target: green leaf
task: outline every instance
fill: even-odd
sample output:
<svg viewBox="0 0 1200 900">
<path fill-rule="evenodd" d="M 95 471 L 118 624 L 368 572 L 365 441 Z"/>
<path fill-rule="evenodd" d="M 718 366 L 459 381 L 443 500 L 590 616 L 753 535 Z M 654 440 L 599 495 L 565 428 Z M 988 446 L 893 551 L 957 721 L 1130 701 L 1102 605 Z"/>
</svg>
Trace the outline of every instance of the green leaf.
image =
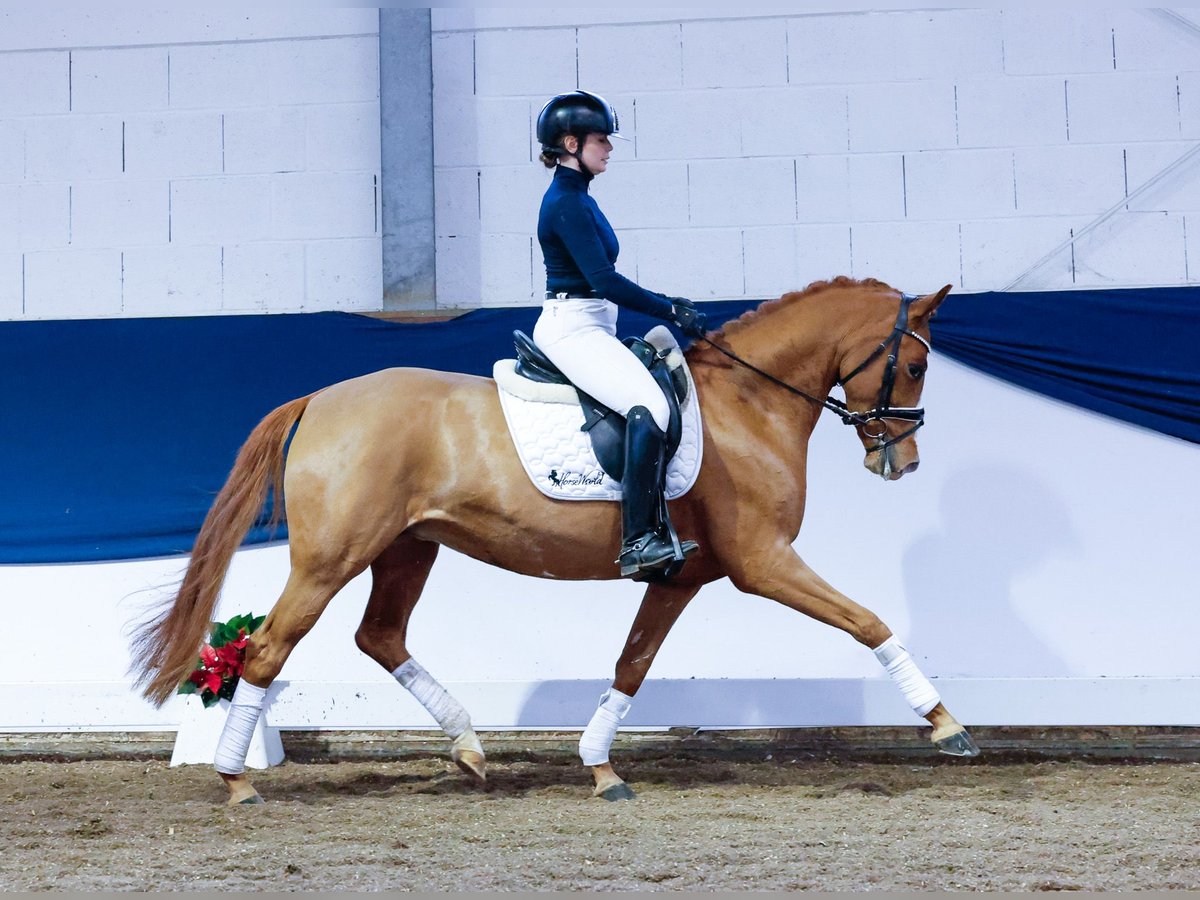
<svg viewBox="0 0 1200 900">
<path fill-rule="evenodd" d="M 177 689 L 177 694 L 191 694 L 195 693 L 197 689 L 197 685 L 189 680 L 185 680 Z"/>
</svg>

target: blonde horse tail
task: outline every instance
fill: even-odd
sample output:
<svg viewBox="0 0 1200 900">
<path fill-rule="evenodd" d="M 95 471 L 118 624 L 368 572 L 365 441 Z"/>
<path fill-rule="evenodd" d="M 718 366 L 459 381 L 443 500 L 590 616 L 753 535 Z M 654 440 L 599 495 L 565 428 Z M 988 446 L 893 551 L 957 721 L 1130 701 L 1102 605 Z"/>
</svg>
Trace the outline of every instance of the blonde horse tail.
<svg viewBox="0 0 1200 900">
<path fill-rule="evenodd" d="M 271 526 L 276 526 L 283 518 L 283 490 L 284 448 L 292 429 L 315 394 L 299 398 L 274 409 L 254 429 L 241 448 L 229 476 L 210 509 L 198 534 L 183 581 L 174 599 L 166 602 L 156 616 L 133 633 L 133 671 L 144 696 L 158 707 L 165 702 L 194 667 L 233 556 L 258 517 L 270 490 L 274 492 Z"/>
</svg>

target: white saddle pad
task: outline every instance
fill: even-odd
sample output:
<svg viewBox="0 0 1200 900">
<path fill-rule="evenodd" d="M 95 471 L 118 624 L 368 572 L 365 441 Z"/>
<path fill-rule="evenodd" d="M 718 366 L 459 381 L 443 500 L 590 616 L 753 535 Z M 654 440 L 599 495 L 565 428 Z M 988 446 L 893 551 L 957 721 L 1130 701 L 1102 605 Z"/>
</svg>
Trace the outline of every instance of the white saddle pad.
<svg viewBox="0 0 1200 900">
<path fill-rule="evenodd" d="M 608 476 L 601 467 L 593 451 L 590 438 L 581 428 L 585 420 L 575 389 L 571 386 L 532 382 L 515 373 L 516 359 L 506 359 L 495 362 L 493 374 L 510 433 L 525 469 L 536 487 L 548 497 L 566 500 L 620 500 L 622 493 L 621 484 Z M 666 494 L 668 499 L 674 499 L 686 493 L 694 484 L 701 464 L 703 444 L 699 405 L 695 397 L 695 386 L 674 336 L 664 326 L 656 326 L 644 338 L 659 350 L 674 348 L 667 365 L 681 365 L 688 381 L 687 397 L 681 408 L 681 443 L 666 472 Z"/>
</svg>

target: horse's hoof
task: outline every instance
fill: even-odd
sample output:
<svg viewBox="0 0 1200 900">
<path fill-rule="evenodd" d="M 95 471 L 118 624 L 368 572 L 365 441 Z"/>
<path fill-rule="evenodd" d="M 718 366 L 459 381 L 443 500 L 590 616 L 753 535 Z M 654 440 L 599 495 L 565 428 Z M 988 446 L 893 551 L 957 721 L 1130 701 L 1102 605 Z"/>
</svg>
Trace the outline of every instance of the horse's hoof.
<svg viewBox="0 0 1200 900">
<path fill-rule="evenodd" d="M 596 796 L 610 802 L 615 802 L 625 800 L 636 800 L 636 793 L 624 782 L 618 782 L 596 793 Z"/>
<path fill-rule="evenodd" d="M 461 770 L 469 776 L 480 787 L 486 786 L 486 762 L 483 754 L 470 750 L 464 750 L 454 749 L 451 755 L 453 760 Z"/>
<path fill-rule="evenodd" d="M 264 804 L 265 802 L 259 794 L 255 793 L 240 799 L 230 798 L 227 805 L 231 806 L 242 805 L 255 805 Z"/>
<path fill-rule="evenodd" d="M 952 756 L 963 757 L 974 757 L 980 755 L 980 750 L 966 730 L 965 729 L 935 741 L 935 745 L 939 752 Z"/>
</svg>

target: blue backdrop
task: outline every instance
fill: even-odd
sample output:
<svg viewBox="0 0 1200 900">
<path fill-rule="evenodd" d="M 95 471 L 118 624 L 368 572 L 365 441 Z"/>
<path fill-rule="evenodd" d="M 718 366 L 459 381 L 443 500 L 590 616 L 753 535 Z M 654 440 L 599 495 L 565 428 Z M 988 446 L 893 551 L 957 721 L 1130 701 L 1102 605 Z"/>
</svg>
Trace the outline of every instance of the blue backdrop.
<svg viewBox="0 0 1200 900">
<path fill-rule="evenodd" d="M 532 330 L 537 308 L 477 310 L 445 323 L 402 324 L 342 313 L 286 315 L 0 323 L 0 464 L 5 486 L 0 495 L 0 563 L 39 563 L 121 559 L 186 553 L 243 440 L 266 412 L 286 401 L 334 382 L 391 366 L 421 366 L 490 376 L 493 360 L 512 356 L 511 330 Z M 1200 442 L 1200 288 L 951 295 L 932 325 L 936 351 L 1011 383 L 1189 441 Z M 755 302 L 731 301 L 703 304 L 713 326 L 742 313 Z M 621 334 L 643 334 L 655 321 L 623 311 Z M 250 542 L 268 539 L 263 529 L 254 529 Z"/>
</svg>

